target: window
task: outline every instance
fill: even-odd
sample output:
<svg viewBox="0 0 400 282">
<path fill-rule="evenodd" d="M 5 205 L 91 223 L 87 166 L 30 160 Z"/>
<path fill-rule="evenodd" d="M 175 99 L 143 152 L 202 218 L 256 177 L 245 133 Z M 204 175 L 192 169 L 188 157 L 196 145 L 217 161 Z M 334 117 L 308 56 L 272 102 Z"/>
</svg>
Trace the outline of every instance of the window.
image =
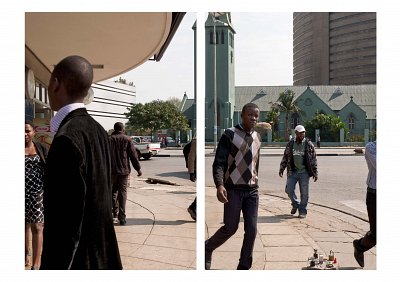
<svg viewBox="0 0 400 282">
<path fill-rule="evenodd" d="M 233 52 L 231 50 L 230 55 L 231 63 L 233 63 Z"/>
<path fill-rule="evenodd" d="M 209 43 L 212 44 L 214 43 L 213 37 L 214 35 L 212 31 L 209 33 Z"/>
<path fill-rule="evenodd" d="M 299 123 L 300 125 L 300 117 L 298 113 L 293 113 L 291 117 L 291 128 L 294 129 Z"/>
<path fill-rule="evenodd" d="M 219 33 L 220 32 L 216 31 L 216 44 L 219 44 Z"/>
<path fill-rule="evenodd" d="M 224 44 L 224 31 L 221 31 L 221 44 Z"/>
<path fill-rule="evenodd" d="M 45 104 L 49 104 L 48 95 L 48 89 L 46 88 L 44 88 L 44 94 L 45 102 L 44 100 Z"/>
<path fill-rule="evenodd" d="M 354 129 L 355 127 L 355 118 L 353 114 L 350 114 L 348 118 L 348 123 L 349 129 Z"/>
</svg>

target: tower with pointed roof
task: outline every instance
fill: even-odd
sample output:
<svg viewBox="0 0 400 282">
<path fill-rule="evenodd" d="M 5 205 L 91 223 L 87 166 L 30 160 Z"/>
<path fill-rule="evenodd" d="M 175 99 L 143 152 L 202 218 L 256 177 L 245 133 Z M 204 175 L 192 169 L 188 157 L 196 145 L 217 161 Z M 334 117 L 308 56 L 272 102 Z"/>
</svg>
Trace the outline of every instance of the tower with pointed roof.
<svg viewBox="0 0 400 282">
<path fill-rule="evenodd" d="M 206 141 L 213 141 L 214 133 L 214 99 L 216 91 L 217 111 L 217 135 L 218 139 L 226 128 L 232 127 L 233 123 L 233 116 L 235 109 L 235 76 L 234 37 L 235 31 L 232 25 L 230 13 L 210 13 L 205 24 L 205 84 L 205 137 Z M 213 87 L 216 81 L 216 89 Z M 213 71 L 216 67 L 216 72 Z"/>
</svg>

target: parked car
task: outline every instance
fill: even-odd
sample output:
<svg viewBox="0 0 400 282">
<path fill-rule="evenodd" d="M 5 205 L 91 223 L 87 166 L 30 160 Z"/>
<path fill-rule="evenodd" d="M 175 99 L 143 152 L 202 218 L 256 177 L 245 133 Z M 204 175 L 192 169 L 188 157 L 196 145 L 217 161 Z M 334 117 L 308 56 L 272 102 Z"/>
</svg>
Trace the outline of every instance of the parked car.
<svg viewBox="0 0 400 282">
<path fill-rule="evenodd" d="M 134 143 L 139 160 L 142 157 L 147 160 L 158 153 L 160 149 L 160 143 L 150 142 L 146 142 L 139 136 L 131 136 L 132 142 Z"/>
<path fill-rule="evenodd" d="M 167 147 L 176 147 L 177 145 L 175 139 L 174 139 L 171 137 L 166 137 L 167 139 Z"/>
</svg>

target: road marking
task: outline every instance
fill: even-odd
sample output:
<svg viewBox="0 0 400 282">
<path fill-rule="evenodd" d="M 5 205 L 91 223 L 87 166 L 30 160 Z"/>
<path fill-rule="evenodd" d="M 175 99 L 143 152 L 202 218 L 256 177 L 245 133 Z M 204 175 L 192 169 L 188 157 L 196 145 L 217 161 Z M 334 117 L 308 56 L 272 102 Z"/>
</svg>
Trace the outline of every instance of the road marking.
<svg viewBox="0 0 400 282">
<path fill-rule="evenodd" d="M 340 203 L 365 214 L 367 214 L 366 205 L 364 201 L 356 200 L 348 200 L 344 201 L 341 201 Z"/>
</svg>

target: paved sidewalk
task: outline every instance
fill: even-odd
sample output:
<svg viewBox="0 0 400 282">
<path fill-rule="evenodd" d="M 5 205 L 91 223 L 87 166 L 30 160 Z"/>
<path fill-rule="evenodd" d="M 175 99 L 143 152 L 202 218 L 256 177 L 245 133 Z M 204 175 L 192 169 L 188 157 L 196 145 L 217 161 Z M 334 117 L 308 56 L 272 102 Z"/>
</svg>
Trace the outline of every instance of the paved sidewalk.
<svg viewBox="0 0 400 282">
<path fill-rule="evenodd" d="M 146 183 L 143 178 L 131 177 L 131 187 L 128 191 L 127 213 L 128 217 L 126 226 L 115 225 L 124 269 L 179 269 L 183 270 L 196 269 L 196 224 L 190 217 L 186 209 L 195 197 L 195 183 L 189 183 L 185 180 L 178 186 Z M 306 219 L 300 219 L 289 214 L 291 206 L 289 200 L 275 196 L 265 195 L 260 195 L 260 203 L 258 223 L 258 234 L 255 242 L 253 269 L 258 270 L 282 269 L 287 270 L 300 270 L 306 267 L 308 257 L 312 256 L 314 248 L 327 256 L 332 249 L 339 263 L 339 269 L 361 269 L 354 260 L 352 243 L 353 239 L 361 237 L 369 228 L 368 223 L 348 215 L 326 208 L 309 204 L 309 212 Z M 232 270 L 236 268 L 243 238 L 243 222 L 241 222 L 238 230 L 235 235 L 213 253 L 212 269 L 221 269 Z M 222 224 L 223 205 L 217 201 L 214 187 L 206 187 L 205 194 L 206 222 L 205 237 L 211 236 Z M 376 269 L 376 247 L 365 253 L 365 269 Z"/>
<path fill-rule="evenodd" d="M 368 223 L 336 211 L 309 204 L 307 218 L 300 219 L 290 214 L 291 205 L 289 200 L 269 195 L 260 195 L 260 200 L 258 222 L 258 233 L 255 244 L 252 270 L 298 270 L 305 269 L 308 257 L 312 256 L 314 248 L 327 257 L 331 250 L 335 253 L 340 269 L 361 269 L 353 257 L 353 248 L 352 243 L 353 239 L 361 237 L 370 228 Z M 243 238 L 243 225 L 242 217 L 238 230 L 224 245 L 214 251 L 211 269 L 235 270 L 237 266 Z M 214 234 L 222 224 L 223 212 L 223 205 L 217 201 L 214 187 L 206 187 L 206 201 L 205 205 L 206 213 L 206 239 Z M 376 269 L 376 247 L 365 253 L 365 269 Z"/>
<path fill-rule="evenodd" d="M 196 222 L 192 220 L 186 209 L 195 198 L 195 184 L 182 186 L 177 186 L 157 184 L 149 184 L 144 181 L 145 179 L 134 176 L 131 180 L 130 188 L 128 190 L 128 199 L 126 208 L 127 222 L 126 226 L 120 226 L 117 222 L 115 226 L 123 267 L 126 270 L 134 269 L 151 270 L 167 270 L 171 269 L 180 270 L 196 269 Z"/>
</svg>

